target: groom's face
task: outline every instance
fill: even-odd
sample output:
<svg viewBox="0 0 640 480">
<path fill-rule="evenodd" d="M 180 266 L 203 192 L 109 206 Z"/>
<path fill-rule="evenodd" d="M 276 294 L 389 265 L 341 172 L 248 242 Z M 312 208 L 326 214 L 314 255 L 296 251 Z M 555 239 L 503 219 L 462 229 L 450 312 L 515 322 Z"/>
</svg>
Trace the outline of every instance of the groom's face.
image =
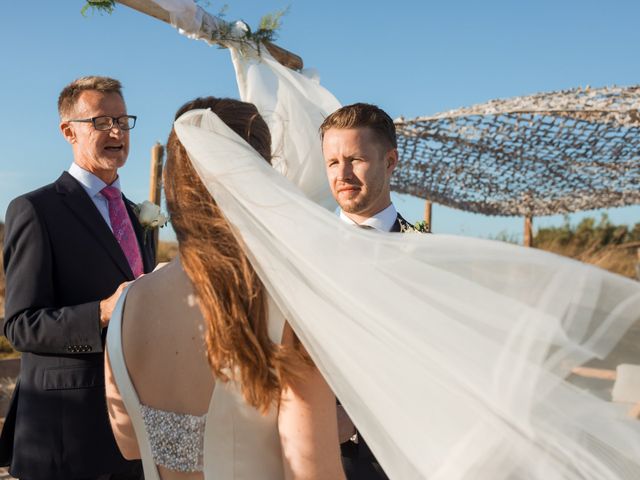
<svg viewBox="0 0 640 480">
<path fill-rule="evenodd" d="M 346 213 L 362 217 L 370 217 L 386 208 L 390 203 L 390 183 L 391 175 L 397 163 L 397 151 L 375 136 L 374 132 L 368 127 L 347 129 L 330 129 L 325 132 L 323 139 L 323 152 L 328 178 L 333 195 L 342 210 Z"/>
</svg>

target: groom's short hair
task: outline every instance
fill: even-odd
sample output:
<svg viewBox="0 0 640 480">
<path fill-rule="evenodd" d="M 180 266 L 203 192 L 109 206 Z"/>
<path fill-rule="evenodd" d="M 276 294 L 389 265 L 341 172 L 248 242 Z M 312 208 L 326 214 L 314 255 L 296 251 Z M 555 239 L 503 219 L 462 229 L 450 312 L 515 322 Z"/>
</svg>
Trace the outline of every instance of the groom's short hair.
<svg viewBox="0 0 640 480">
<path fill-rule="evenodd" d="M 122 84 L 117 80 L 109 77 L 99 76 L 85 76 L 77 79 L 64 87 L 59 96 L 58 101 L 58 108 L 59 114 L 62 119 L 72 113 L 78 98 L 82 92 L 89 90 L 94 90 L 105 94 L 110 93 L 117 93 L 124 99 L 122 92 Z"/>
<path fill-rule="evenodd" d="M 322 139 L 327 130 L 332 129 L 347 129 L 369 127 L 375 134 L 376 138 L 388 143 L 391 148 L 397 148 L 397 142 L 395 126 L 390 116 L 376 105 L 364 103 L 356 103 L 351 105 L 345 106 L 335 111 L 326 118 L 320 127 L 320 134 Z"/>
</svg>

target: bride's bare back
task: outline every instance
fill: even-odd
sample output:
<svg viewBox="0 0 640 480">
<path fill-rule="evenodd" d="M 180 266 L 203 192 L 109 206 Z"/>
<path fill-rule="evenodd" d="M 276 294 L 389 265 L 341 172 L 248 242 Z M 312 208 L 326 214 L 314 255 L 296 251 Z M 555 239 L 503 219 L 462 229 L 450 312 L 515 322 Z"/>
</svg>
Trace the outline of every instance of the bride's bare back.
<svg viewBox="0 0 640 480">
<path fill-rule="evenodd" d="M 124 320 L 122 329 L 123 348 L 128 369 L 141 403 L 154 408 L 172 412 L 202 415 L 207 413 L 215 381 L 207 362 L 204 337 L 205 333 L 204 321 L 195 299 L 191 283 L 178 261 L 174 261 L 159 270 L 140 279 L 128 294 L 123 315 Z"/>
<path fill-rule="evenodd" d="M 122 337 L 123 349 L 128 370 L 141 404 L 163 411 L 201 416 L 207 413 L 215 382 L 207 361 L 204 338 L 205 330 L 204 320 L 195 299 L 191 282 L 177 260 L 138 280 L 128 295 L 123 315 Z M 204 478 L 201 472 L 176 472 L 158 465 L 158 472 L 164 480 L 199 480 Z"/>
</svg>

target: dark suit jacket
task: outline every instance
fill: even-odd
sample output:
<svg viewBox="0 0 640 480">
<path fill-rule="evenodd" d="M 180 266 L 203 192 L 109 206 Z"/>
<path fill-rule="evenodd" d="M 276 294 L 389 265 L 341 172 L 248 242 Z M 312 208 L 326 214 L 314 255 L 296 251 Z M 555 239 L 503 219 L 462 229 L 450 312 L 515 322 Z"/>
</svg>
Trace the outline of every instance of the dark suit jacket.
<svg viewBox="0 0 640 480">
<path fill-rule="evenodd" d="M 0 465 L 9 465 L 13 476 L 31 479 L 63 479 L 87 477 L 129 471 L 136 462 L 128 462 L 120 455 L 109 424 L 105 400 L 103 364 L 104 333 L 99 325 L 99 302 L 113 293 L 119 284 L 134 278 L 124 254 L 108 226 L 83 188 L 72 176 L 65 171 L 56 182 L 17 198 L 9 205 L 5 220 L 4 262 L 6 275 L 5 334 L 16 349 L 22 352 L 20 376 L 0 439 Z M 125 200 L 141 249 L 145 272 L 152 271 L 155 261 L 154 243 L 150 234 L 144 242 L 143 233 L 129 201 Z"/>
<path fill-rule="evenodd" d="M 397 214 L 396 220 L 391 229 L 390 232 L 397 232 L 395 233 L 410 231 L 415 231 L 414 227 L 398 213 Z"/>
</svg>

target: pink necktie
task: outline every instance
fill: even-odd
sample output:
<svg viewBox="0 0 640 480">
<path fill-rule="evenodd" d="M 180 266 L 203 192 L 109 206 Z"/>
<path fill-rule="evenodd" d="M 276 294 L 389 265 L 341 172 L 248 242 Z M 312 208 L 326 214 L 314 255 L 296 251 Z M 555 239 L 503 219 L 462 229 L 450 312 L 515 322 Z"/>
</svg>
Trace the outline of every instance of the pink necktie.
<svg viewBox="0 0 640 480">
<path fill-rule="evenodd" d="M 124 203 L 120 190 L 112 186 L 107 186 L 101 190 L 101 194 L 108 200 L 109 214 L 111 224 L 114 235 L 118 242 L 130 266 L 135 278 L 143 274 L 143 265 L 140 251 L 136 236 Z"/>
</svg>

